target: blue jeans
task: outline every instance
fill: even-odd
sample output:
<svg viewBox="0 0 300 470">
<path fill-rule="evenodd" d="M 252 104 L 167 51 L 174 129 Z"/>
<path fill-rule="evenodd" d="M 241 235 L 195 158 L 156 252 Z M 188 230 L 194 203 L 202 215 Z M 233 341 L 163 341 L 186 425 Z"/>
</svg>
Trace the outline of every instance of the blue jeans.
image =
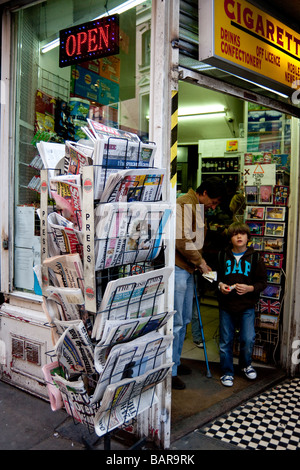
<svg viewBox="0 0 300 470">
<path fill-rule="evenodd" d="M 172 376 L 177 376 L 177 368 L 180 364 L 180 359 L 186 332 L 186 327 L 191 321 L 193 308 L 194 286 L 194 276 L 185 270 L 175 266 L 175 278 L 174 301 L 174 310 L 176 311 L 173 318 L 173 360 L 174 364 L 172 370 Z"/>
<path fill-rule="evenodd" d="M 242 313 L 235 315 L 221 309 L 219 312 L 220 324 L 219 328 L 220 332 L 220 339 L 219 343 L 221 371 L 222 375 L 227 375 L 234 376 L 233 359 L 233 343 L 236 325 L 240 327 L 240 341 L 239 364 L 240 368 L 245 368 L 251 365 L 252 353 L 255 340 L 255 330 L 254 326 L 255 318 L 255 308 L 250 308 Z"/>
</svg>

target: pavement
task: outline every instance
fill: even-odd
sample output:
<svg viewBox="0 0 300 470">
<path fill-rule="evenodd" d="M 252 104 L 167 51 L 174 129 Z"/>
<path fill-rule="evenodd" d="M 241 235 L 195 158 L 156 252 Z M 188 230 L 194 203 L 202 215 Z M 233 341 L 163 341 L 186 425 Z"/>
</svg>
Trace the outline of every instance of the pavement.
<svg viewBox="0 0 300 470">
<path fill-rule="evenodd" d="M 75 424 L 72 418 L 64 410 L 52 411 L 49 403 L 44 400 L 5 382 L 0 381 L 0 421 L 1 425 L 0 440 L 0 450 L 14 451 L 19 450 L 36 450 L 40 451 L 63 450 L 77 450 L 82 451 L 91 450 L 114 451 L 118 453 L 122 451 L 149 449 L 149 447 L 138 446 L 120 433 L 118 436 L 99 438 L 95 433 L 91 433 L 86 427 L 80 424 Z M 225 402 L 230 406 L 234 407 L 240 402 L 245 402 L 249 397 L 250 389 L 252 396 L 262 391 L 262 385 L 257 384 L 257 390 L 246 388 L 239 392 L 238 399 L 231 403 L 229 399 L 222 400 L 219 396 L 219 402 L 207 410 L 200 413 L 190 421 L 183 419 L 181 423 L 177 423 L 175 432 L 169 450 L 173 452 L 186 452 L 204 450 L 237 450 L 237 447 L 206 436 L 201 431 L 201 426 L 205 423 L 226 411 Z M 264 389 L 271 387 L 275 380 L 284 377 L 278 374 L 264 384 Z"/>
</svg>

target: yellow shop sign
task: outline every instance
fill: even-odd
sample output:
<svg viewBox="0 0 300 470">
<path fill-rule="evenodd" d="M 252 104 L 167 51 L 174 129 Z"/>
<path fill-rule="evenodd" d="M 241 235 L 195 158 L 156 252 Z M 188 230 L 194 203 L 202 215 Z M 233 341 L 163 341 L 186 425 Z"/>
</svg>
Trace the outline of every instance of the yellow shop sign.
<svg viewBox="0 0 300 470">
<path fill-rule="evenodd" d="M 199 60 L 220 68 L 224 70 L 238 75 L 287 94 L 291 94 L 291 90 L 293 83 L 300 79 L 300 35 L 276 19 L 244 0 L 199 0 Z"/>
</svg>

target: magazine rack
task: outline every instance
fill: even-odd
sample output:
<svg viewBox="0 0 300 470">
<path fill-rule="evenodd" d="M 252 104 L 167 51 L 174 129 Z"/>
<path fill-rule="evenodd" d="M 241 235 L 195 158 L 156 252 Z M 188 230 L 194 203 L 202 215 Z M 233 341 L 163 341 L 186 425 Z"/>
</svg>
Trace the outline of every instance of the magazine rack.
<svg viewBox="0 0 300 470">
<path fill-rule="evenodd" d="M 49 228 L 48 202 L 49 178 L 53 171 L 41 170 L 41 240 L 42 288 L 45 308 L 49 322 L 55 333 L 54 350 L 49 352 L 51 363 L 45 372 L 47 386 L 55 407 L 61 404 L 72 417 L 75 423 L 81 423 L 100 437 L 104 436 L 106 449 L 110 444 L 110 433 L 131 420 L 136 420 L 138 414 L 152 407 L 158 401 L 155 392 L 157 385 L 167 377 L 173 363 L 166 363 L 166 352 L 172 341 L 172 337 L 161 333 L 163 327 L 175 312 L 166 311 L 164 294 L 172 269 L 154 263 L 164 251 L 164 234 L 171 212 L 169 205 L 162 201 L 162 184 L 165 171 L 156 169 L 148 163 L 155 146 L 113 136 L 107 140 L 108 144 L 105 152 L 100 138 L 95 145 L 101 147 L 93 164 L 84 165 L 80 169 L 81 200 L 73 203 L 73 220 L 76 230 L 63 221 L 66 213 L 53 206 L 52 224 Z M 72 273 L 72 282 L 69 286 L 68 270 L 58 269 L 57 265 L 64 262 L 63 255 L 76 264 L 77 274 Z M 75 165 L 76 147 L 68 144 L 69 153 L 65 168 L 79 168 L 79 161 Z M 60 279 L 61 289 L 56 288 L 50 275 L 60 276 L 60 270 L 65 272 L 65 281 Z M 125 153 L 110 156 L 109 151 L 118 141 Z M 112 214 L 112 219 L 103 220 L 103 213 Z M 128 243 L 133 230 L 135 235 L 131 247 Z M 65 244 L 74 251 L 69 252 L 61 249 Z M 115 225 L 116 220 L 122 221 L 123 225 Z M 53 257 L 52 250 L 59 248 Z"/>
</svg>

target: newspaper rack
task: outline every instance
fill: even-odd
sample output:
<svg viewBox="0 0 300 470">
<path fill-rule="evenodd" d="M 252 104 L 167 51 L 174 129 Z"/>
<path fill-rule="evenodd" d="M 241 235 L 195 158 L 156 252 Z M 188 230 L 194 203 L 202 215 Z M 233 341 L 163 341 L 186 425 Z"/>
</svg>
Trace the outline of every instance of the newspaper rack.
<svg viewBox="0 0 300 470">
<path fill-rule="evenodd" d="M 162 184 L 165 178 L 165 171 L 154 168 L 153 161 L 156 148 L 154 143 L 144 143 L 136 136 L 89 121 L 90 128 L 84 129 L 94 144 L 93 154 L 76 143 L 67 142 L 62 169 L 64 174 L 57 175 L 57 166 L 45 165 L 46 144 L 41 145 L 45 170 L 41 170 L 41 283 L 43 295 L 43 306 L 53 333 L 54 350 L 47 353 L 52 361 L 43 368 L 52 410 L 64 407 L 75 423 L 81 423 L 104 440 L 107 449 L 110 445 L 110 433 L 130 422 L 134 422 L 139 414 L 157 403 L 156 388 L 167 376 L 172 366 L 166 359 L 165 353 L 173 338 L 159 332 L 175 312 L 165 311 L 164 294 L 171 268 L 157 266 L 156 261 L 164 250 L 164 233 L 171 211 L 169 205 L 162 201 Z M 60 263 L 62 259 L 76 262 L 69 269 L 71 275 L 55 279 L 61 272 L 54 263 Z M 123 217 L 123 227 L 114 225 L 114 219 L 103 221 L 100 217 L 111 208 L 113 216 Z M 128 244 L 136 214 L 132 209 L 138 210 L 140 227 L 135 226 L 135 236 L 132 245 Z M 71 189 L 67 205 L 61 197 L 68 184 Z M 48 192 L 56 203 L 49 213 Z M 98 127 L 108 131 L 108 137 L 98 136 Z M 51 148 L 51 163 L 55 159 Z M 61 161 L 62 148 L 58 147 Z M 114 258 L 110 255 L 114 247 Z"/>
</svg>

